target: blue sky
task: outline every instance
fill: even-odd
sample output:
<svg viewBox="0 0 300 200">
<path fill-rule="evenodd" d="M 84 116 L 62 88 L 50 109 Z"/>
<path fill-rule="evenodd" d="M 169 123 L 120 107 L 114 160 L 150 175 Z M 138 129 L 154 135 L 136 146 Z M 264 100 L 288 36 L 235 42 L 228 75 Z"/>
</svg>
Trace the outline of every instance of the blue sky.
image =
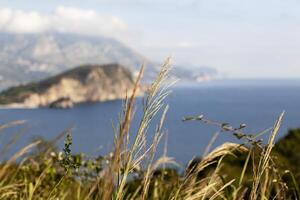
<svg viewBox="0 0 300 200">
<path fill-rule="evenodd" d="M 184 65 L 202 66 L 202 65 L 215 67 L 222 73 L 231 77 L 246 78 L 264 77 L 273 78 L 300 77 L 300 1 L 296 0 L 199 0 L 195 1 L 189 0 L 182 1 L 168 0 L 74 0 L 45 0 L 41 1 L 25 0 L 0 0 L 0 16 L 9 13 L 10 19 L 14 16 L 14 24 L 9 24 L 12 20 L 5 21 L 0 19 L 0 30 L 5 31 L 41 31 L 59 27 L 59 30 L 65 30 L 82 34 L 92 32 L 96 34 L 114 37 L 124 42 L 151 60 L 162 62 L 164 58 L 170 55 L 174 58 L 174 63 Z M 18 23 L 20 17 L 24 20 L 26 16 L 36 22 L 34 26 L 27 23 L 28 27 L 20 30 Z M 58 20 L 61 16 L 65 20 Z M 75 15 L 70 18 L 66 15 Z"/>
</svg>

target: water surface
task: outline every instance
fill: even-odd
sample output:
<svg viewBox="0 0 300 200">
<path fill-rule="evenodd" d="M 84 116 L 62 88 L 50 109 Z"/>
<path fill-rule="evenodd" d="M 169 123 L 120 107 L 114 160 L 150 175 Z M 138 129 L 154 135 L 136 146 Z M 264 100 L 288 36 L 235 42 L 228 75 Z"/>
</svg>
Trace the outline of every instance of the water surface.
<svg viewBox="0 0 300 200">
<path fill-rule="evenodd" d="M 281 112 L 285 110 L 286 114 L 280 132 L 279 137 L 283 136 L 289 128 L 300 127 L 300 80 L 253 80 L 243 81 L 237 80 L 235 81 L 218 81 L 202 84 L 180 84 L 175 87 L 166 102 L 170 107 L 165 122 L 164 129 L 168 136 L 167 143 L 168 155 L 174 157 L 181 164 L 187 163 L 193 156 L 202 155 L 203 151 L 218 128 L 208 125 L 195 122 L 182 122 L 181 120 L 184 116 L 204 114 L 204 117 L 222 122 L 228 122 L 238 127 L 240 123 L 247 123 L 246 132 L 255 133 L 272 126 L 274 122 Z M 73 127 L 73 147 L 74 152 L 84 152 L 90 155 L 103 154 L 109 152 L 113 141 L 112 123 L 116 123 L 118 114 L 121 111 L 122 101 L 110 101 L 110 102 L 87 104 L 82 104 L 68 110 L 42 109 L 6 109 L 0 110 L 0 124 L 13 120 L 27 119 L 27 125 L 17 129 L 11 129 L 0 134 L 0 141 L 2 146 L 7 142 L 9 137 L 16 131 L 25 132 L 14 146 L 13 149 L 18 149 L 25 145 L 33 136 L 38 136 L 47 139 L 53 138 L 58 134 L 67 128 Z M 218 137 L 214 147 L 227 141 L 236 141 L 230 134 L 224 133 Z M 139 99 L 135 116 L 135 123 L 132 130 L 136 129 L 140 115 L 141 104 Z M 153 135 L 153 131 L 155 124 L 149 130 L 149 136 Z M 158 153 L 162 153 L 163 145 L 161 145 Z"/>
</svg>

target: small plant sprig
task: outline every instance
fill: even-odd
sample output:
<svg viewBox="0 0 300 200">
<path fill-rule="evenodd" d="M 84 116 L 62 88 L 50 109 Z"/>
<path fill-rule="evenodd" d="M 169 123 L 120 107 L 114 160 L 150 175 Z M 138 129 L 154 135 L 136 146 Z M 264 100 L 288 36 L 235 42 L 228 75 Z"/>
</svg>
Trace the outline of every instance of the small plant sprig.
<svg viewBox="0 0 300 200">
<path fill-rule="evenodd" d="M 79 166 L 75 161 L 74 156 L 73 156 L 71 151 L 72 141 L 72 137 L 70 132 L 68 132 L 65 140 L 64 143 L 63 153 L 64 153 L 62 160 L 60 160 L 60 163 L 65 170 L 65 173 L 53 188 L 50 193 L 48 197 L 48 199 L 51 199 L 55 193 L 56 193 L 58 188 L 66 177 L 69 175 L 72 175 L 72 169 L 76 169 L 75 170 L 79 168 Z"/>
<path fill-rule="evenodd" d="M 261 139 L 256 139 L 260 136 L 266 133 L 272 129 L 273 128 L 269 128 L 260 132 L 256 134 L 250 134 L 246 133 L 243 131 L 246 127 L 246 123 L 242 123 L 238 126 L 240 127 L 235 127 L 229 124 L 224 122 L 224 123 L 211 120 L 204 118 L 204 115 L 200 114 L 202 115 L 196 116 L 188 116 L 183 118 L 182 120 L 183 122 L 188 121 L 200 121 L 200 122 L 212 125 L 214 125 L 220 128 L 221 130 L 221 132 L 229 132 L 233 134 L 237 139 L 242 140 L 240 139 L 246 140 L 246 143 L 257 144 L 255 145 L 259 145 L 264 141 Z"/>
<path fill-rule="evenodd" d="M 64 142 L 64 146 L 63 151 L 64 155 L 62 160 L 60 162 L 61 164 L 67 172 L 71 172 L 70 169 L 78 169 L 80 165 L 79 164 L 76 160 L 72 154 L 71 148 L 72 144 L 72 136 L 70 132 L 69 132 L 66 137 L 66 138 Z"/>
</svg>

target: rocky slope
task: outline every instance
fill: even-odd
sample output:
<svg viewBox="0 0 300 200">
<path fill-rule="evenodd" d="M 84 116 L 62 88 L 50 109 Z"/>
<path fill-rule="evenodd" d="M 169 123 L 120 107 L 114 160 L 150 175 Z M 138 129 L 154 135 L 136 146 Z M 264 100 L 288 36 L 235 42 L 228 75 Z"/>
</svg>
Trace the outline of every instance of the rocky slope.
<svg viewBox="0 0 300 200">
<path fill-rule="evenodd" d="M 78 67 L 70 70 L 63 73 L 38 82 L 34 82 L 24 85 L 13 87 L 0 93 L 0 105 L 7 107 L 24 107 L 28 108 L 45 107 L 71 107 L 75 104 L 85 102 L 94 102 L 112 100 L 125 98 L 126 92 L 131 92 L 134 82 L 130 71 L 122 66 L 117 64 L 108 64 L 106 65 L 87 65 Z"/>
</svg>

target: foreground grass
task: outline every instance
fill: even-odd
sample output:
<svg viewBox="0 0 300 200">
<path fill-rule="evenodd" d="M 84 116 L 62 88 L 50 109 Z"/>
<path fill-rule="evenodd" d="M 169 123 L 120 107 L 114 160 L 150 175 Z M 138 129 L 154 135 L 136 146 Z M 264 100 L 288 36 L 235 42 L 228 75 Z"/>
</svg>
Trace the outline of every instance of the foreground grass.
<svg viewBox="0 0 300 200">
<path fill-rule="evenodd" d="M 210 124 L 220 128 L 220 134 L 226 132 L 241 140 L 241 144 L 227 143 L 211 151 L 209 144 L 206 153 L 202 158 L 192 160 L 186 167 L 185 171 L 180 174 L 176 168 L 176 164 L 173 159 L 163 155 L 156 159 L 156 149 L 163 135 L 162 127 L 168 108 L 163 102 L 169 93 L 170 82 L 168 76 L 170 68 L 169 61 L 166 61 L 156 79 L 147 92 L 143 104 L 143 112 L 139 127 L 136 133 L 132 133 L 130 128 L 133 118 L 136 94 L 142 74 L 143 68 L 138 76 L 133 93 L 124 102 L 123 110 L 119 117 L 119 124 L 114 127 L 115 137 L 114 147 L 108 155 L 91 159 L 82 155 L 73 155 L 71 150 L 72 146 L 72 137 L 69 130 L 53 141 L 47 142 L 38 140 L 22 149 L 9 159 L 0 165 L 0 199 L 105 199 L 168 199 L 172 200 L 179 199 L 249 199 L 253 200 L 260 199 L 299 199 L 298 181 L 299 170 L 295 164 L 299 163 L 300 156 L 293 151 L 294 147 L 300 148 L 293 138 L 297 138 L 299 131 L 292 131 L 292 139 L 280 140 L 275 146 L 275 138 L 277 134 L 283 117 L 283 112 L 279 117 L 272 128 L 256 135 L 243 133 L 245 127 L 244 123 L 237 127 L 233 127 L 229 124 L 212 121 L 203 116 L 187 117 L 183 121 L 192 121 Z M 156 115 L 162 117 L 150 142 L 146 140 L 149 126 Z M 65 136 L 65 144 L 62 153 L 56 150 L 53 145 L 61 136 Z M 262 134 L 269 134 L 269 141 L 265 145 L 260 139 Z M 8 125 L 0 126 L 0 130 L 21 123 L 14 122 Z M 166 165 L 175 167 L 165 168 Z"/>
</svg>

